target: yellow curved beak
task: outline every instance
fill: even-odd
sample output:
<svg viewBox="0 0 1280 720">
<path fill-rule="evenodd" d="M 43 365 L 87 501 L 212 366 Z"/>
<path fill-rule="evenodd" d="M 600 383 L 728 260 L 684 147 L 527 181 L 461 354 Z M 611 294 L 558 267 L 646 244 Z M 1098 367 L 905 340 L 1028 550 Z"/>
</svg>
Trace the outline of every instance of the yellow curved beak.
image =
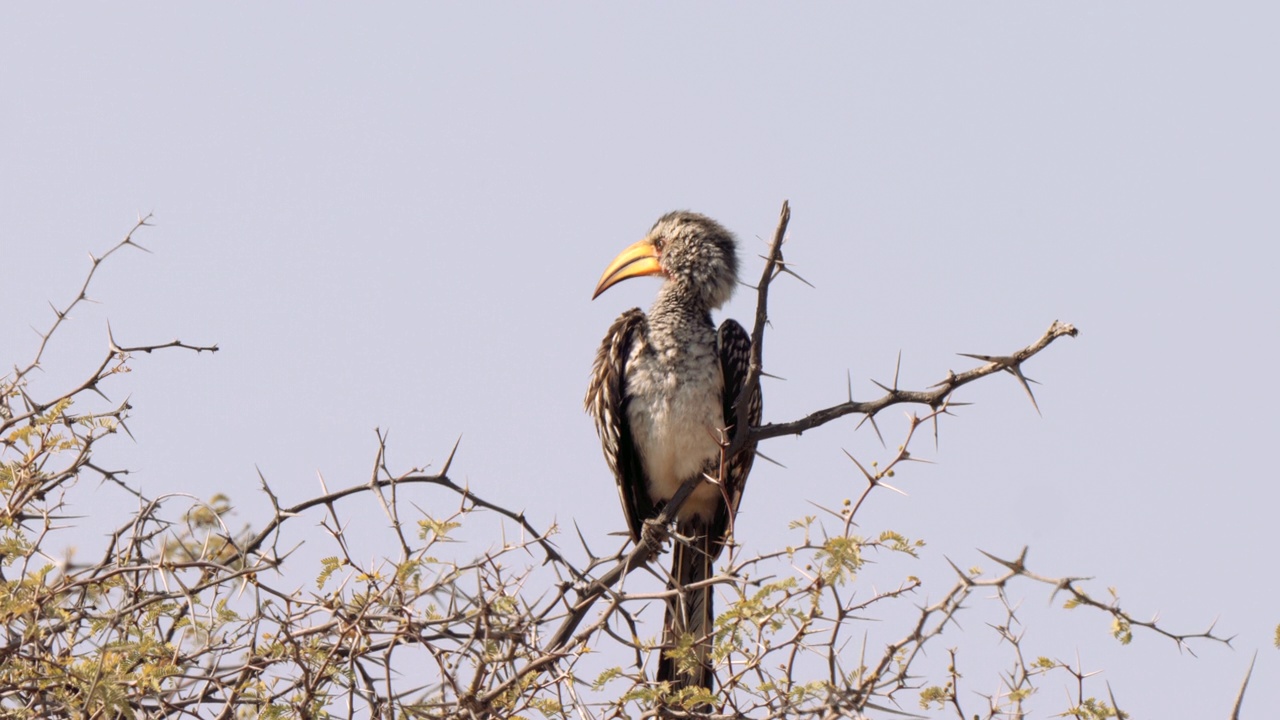
<svg viewBox="0 0 1280 720">
<path fill-rule="evenodd" d="M 636 242 L 625 249 L 608 265 L 601 277 L 592 296 L 593 300 L 610 287 L 626 279 L 634 277 L 659 274 L 663 272 L 658 259 L 658 255 L 652 242 L 647 239 Z"/>
</svg>

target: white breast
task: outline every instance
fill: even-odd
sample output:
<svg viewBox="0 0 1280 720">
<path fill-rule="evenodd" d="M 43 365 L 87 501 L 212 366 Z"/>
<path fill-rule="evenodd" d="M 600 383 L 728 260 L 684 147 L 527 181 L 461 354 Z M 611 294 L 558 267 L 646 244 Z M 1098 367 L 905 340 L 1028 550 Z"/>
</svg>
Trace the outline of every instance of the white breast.
<svg viewBox="0 0 1280 720">
<path fill-rule="evenodd" d="M 717 477 L 721 448 L 719 440 L 723 426 L 723 376 L 715 348 L 714 335 L 707 333 L 706 341 L 677 349 L 637 347 L 629 360 L 627 377 L 628 421 L 649 482 L 649 495 L 655 501 L 669 499 L 685 480 L 705 472 Z M 698 488 L 681 509 L 680 520 L 698 515 L 709 522 L 721 493 L 717 486 L 706 483 Z"/>
</svg>

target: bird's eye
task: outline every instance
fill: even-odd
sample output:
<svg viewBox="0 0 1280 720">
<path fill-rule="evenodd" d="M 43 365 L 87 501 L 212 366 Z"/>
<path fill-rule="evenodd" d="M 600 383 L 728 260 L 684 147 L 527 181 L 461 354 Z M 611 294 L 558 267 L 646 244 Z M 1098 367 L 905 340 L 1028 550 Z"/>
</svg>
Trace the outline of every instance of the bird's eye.
<svg viewBox="0 0 1280 720">
<path fill-rule="evenodd" d="M 663 238 L 656 238 L 653 243 L 655 250 L 661 253 L 664 249 L 667 241 Z"/>
</svg>

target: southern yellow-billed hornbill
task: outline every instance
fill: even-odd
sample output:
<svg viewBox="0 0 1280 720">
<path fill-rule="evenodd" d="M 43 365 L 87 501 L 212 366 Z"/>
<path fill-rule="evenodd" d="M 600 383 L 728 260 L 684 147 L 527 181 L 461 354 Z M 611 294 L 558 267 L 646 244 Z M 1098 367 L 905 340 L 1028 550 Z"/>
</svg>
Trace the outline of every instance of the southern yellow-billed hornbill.
<svg viewBox="0 0 1280 720">
<path fill-rule="evenodd" d="M 637 308 L 624 312 L 610 328 L 598 352 L 585 404 L 593 415 L 609 466 L 615 475 L 633 540 L 640 541 L 645 521 L 655 517 L 684 481 L 699 476 L 719 482 L 702 482 L 681 507 L 677 517 L 670 587 L 681 591 L 667 603 L 663 643 L 667 648 L 692 639 L 696 662 L 677 663 L 664 651 L 660 657 L 657 678 L 678 688 L 688 686 L 713 687 L 709 653 L 714 627 L 711 587 L 683 589 L 712 576 L 712 565 L 724 546 L 755 454 L 753 445 L 731 458 L 722 471 L 722 440 L 736 423 L 735 402 L 748 376 L 750 336 L 731 318 L 715 330 L 710 313 L 728 300 L 736 287 L 738 263 L 733 235 L 712 219 L 690 212 L 672 212 L 659 219 L 645 238 L 622 251 L 605 270 L 592 299 L 625 278 L 660 274 L 665 280 L 647 316 Z M 762 408 L 758 385 L 749 396 L 749 422 L 758 425 Z"/>
</svg>

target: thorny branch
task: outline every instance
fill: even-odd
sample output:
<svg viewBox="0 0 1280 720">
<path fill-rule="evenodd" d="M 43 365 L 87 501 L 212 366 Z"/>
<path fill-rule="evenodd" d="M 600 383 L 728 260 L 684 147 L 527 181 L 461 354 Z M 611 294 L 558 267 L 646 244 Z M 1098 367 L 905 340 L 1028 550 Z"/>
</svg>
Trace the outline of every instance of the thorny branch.
<svg viewBox="0 0 1280 720">
<path fill-rule="evenodd" d="M 949 371 L 944 379 L 933 385 L 931 390 L 922 391 L 902 390 L 895 386 L 886 388 L 886 393 L 876 400 L 857 402 L 852 400 L 814 412 L 798 420 L 781 423 L 769 423 L 759 428 L 753 428 L 750 436 L 751 440 L 761 440 L 788 435 L 798 435 L 849 414 L 862 414 L 870 418 L 890 406 L 907 403 L 937 408 L 945 404 L 957 388 L 989 375 L 1003 371 L 1014 374 L 1031 394 L 1021 371 L 1021 365 L 1061 337 L 1076 337 L 1079 331 L 1070 324 L 1059 323 L 1056 319 L 1041 337 L 1030 345 L 1007 356 L 968 356 L 986 360 L 986 364 L 958 374 Z"/>
<path fill-rule="evenodd" d="M 22 367 L 15 367 L 12 375 L 0 377 L 0 388 L 6 398 L 13 395 L 20 397 L 24 406 L 22 410 L 14 410 L 6 401 L 0 409 L 0 435 L 31 421 L 48 410 L 88 391 L 105 398 L 99 385 L 112 376 L 125 371 L 129 353 L 136 352 L 150 353 L 163 348 L 181 348 L 198 352 L 218 352 L 218 345 L 204 346 L 190 345 L 177 340 L 162 344 L 122 348 L 118 346 L 108 329 L 108 352 L 96 369 L 78 386 L 48 401 L 37 401 L 27 394 L 27 380 L 31 373 L 39 368 L 50 339 L 70 316 L 71 312 L 83 302 L 90 302 L 88 291 L 100 265 L 122 248 L 133 247 L 150 252 L 133 240 L 134 235 L 139 229 L 150 226 L 151 214 L 139 219 L 122 240 L 100 256 L 90 255 L 91 266 L 79 290 L 71 301 L 60 309 L 51 303 L 56 318 L 44 332 L 38 332 L 39 344 L 32 360 Z M 113 411 L 90 416 L 69 416 L 68 421 L 82 421 L 97 418 L 113 418 L 122 424 L 129 406 L 125 402 Z"/>
<path fill-rule="evenodd" d="M 315 496 L 287 504 L 260 474 L 272 515 L 258 530 L 230 527 L 231 502 L 219 496 L 206 501 L 175 494 L 149 500 L 122 480 L 125 473 L 95 466 L 92 447 L 124 424 L 129 404 L 73 416 L 69 404 L 127 368 L 130 354 L 168 348 L 217 351 L 180 342 L 123 348 L 109 335 L 109 356 L 86 381 L 51 401 L 38 402 L 27 394 L 26 379 L 66 315 L 87 296 L 88 280 L 41 338 L 34 362 L 2 380 L 0 402 L 0 612 L 7 620 L 0 642 L 0 714 L 31 717 L 111 716 L 232 718 L 249 715 L 312 718 L 327 712 L 352 717 L 480 718 L 543 715 L 549 717 L 706 717 L 686 709 L 708 701 L 655 684 L 646 665 L 655 632 L 641 624 L 642 611 L 671 593 L 619 589 L 622 579 L 651 560 L 651 542 L 598 558 L 582 540 L 589 559 L 578 567 L 553 542 L 556 526 L 545 527 L 451 479 L 457 443 L 439 470 L 393 472 L 386 462 L 387 435 L 379 431 L 370 477 Z M 732 599 L 716 622 L 714 642 L 719 684 L 711 717 L 756 719 L 864 717 L 868 713 L 906 715 L 904 695 L 968 718 L 959 687 L 977 688 L 973 671 L 961 675 L 962 651 L 950 649 L 950 668 L 935 686 L 919 670 L 926 648 L 953 629 L 975 590 L 994 591 L 1007 616 L 994 630 L 1011 649 L 1012 665 L 984 698 L 983 718 L 1021 717 L 1045 677 L 1066 674 L 1076 691 L 1066 713 L 1120 711 L 1108 686 L 1109 707 L 1089 696 L 1080 663 L 1034 660 L 1008 594 L 1014 583 L 1036 586 L 1111 617 L 1113 633 L 1124 642 L 1135 627 L 1169 638 L 1180 648 L 1195 640 L 1228 642 L 1213 632 L 1177 633 L 1154 621 L 1139 621 L 1115 599 L 1096 600 L 1081 578 L 1040 575 L 1028 569 L 1025 550 L 1013 561 L 989 555 L 1003 569 L 996 576 L 964 571 L 935 603 L 905 610 L 925 581 L 912 577 L 878 592 L 856 582 L 870 554 L 915 556 L 922 544 L 889 531 L 865 539 L 855 520 L 870 492 L 885 486 L 910 455 L 916 429 L 946 413 L 955 388 L 1002 370 L 1025 382 L 1020 365 L 1074 328 L 1056 323 L 1040 340 L 1010 355 L 993 357 L 922 392 L 888 388 L 879 400 L 843 403 L 791 422 L 748 428 L 740 396 L 738 426 L 724 441 L 724 458 L 753 442 L 800 432 L 852 413 L 870 418 L 888 406 L 906 403 L 928 407 L 922 418 L 911 414 L 904 439 L 882 464 L 853 461 L 867 482 L 859 497 L 829 511 L 831 528 L 814 516 L 793 523 L 799 538 L 789 547 L 747 558 L 735 551 L 710 580 Z M 108 535 L 104 552 L 90 563 L 52 562 L 51 542 L 66 527 L 75 481 L 83 471 L 96 472 L 138 498 L 138 511 Z M 781 254 L 790 209 L 784 204 L 759 287 L 748 389 L 760 378 L 768 289 L 776 276 L 790 272 Z M 300 544 L 318 544 L 317 524 L 333 554 L 323 559 L 314 586 L 295 586 Z M 878 647 L 867 645 L 869 619 L 909 619 L 903 635 Z M 660 535 L 696 483 L 686 483 L 654 524 Z M 469 532 L 500 539 L 476 556 L 456 535 Z M 349 506 L 365 498 L 375 503 L 387 521 L 381 524 Z M 165 517 L 163 508 L 181 500 L 192 506 L 180 519 Z M 369 562 L 361 549 L 370 545 L 398 550 Z M 132 241 L 132 234 L 92 264 L 89 280 L 102 260 Z"/>
</svg>

